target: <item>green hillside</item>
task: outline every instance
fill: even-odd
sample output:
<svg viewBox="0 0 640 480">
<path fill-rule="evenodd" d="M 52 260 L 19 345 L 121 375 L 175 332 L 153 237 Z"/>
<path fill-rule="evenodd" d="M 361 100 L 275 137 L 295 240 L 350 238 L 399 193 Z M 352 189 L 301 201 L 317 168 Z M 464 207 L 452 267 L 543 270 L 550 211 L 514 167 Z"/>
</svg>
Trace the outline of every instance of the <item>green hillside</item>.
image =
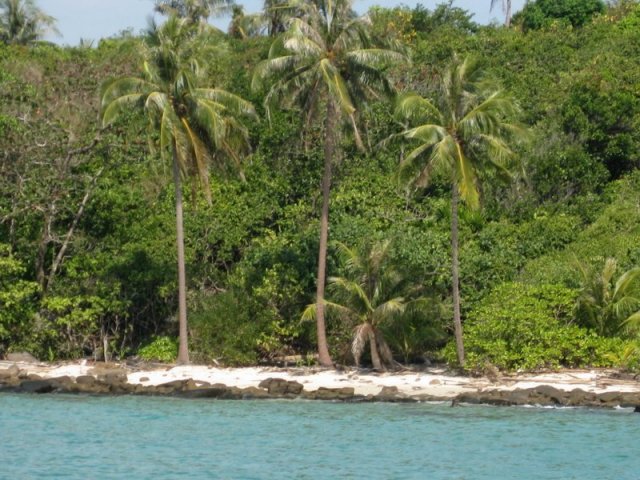
<svg viewBox="0 0 640 480">
<path fill-rule="evenodd" d="M 375 8 L 352 41 L 386 50 L 366 68 L 347 54 L 319 56 L 319 77 L 335 82 L 325 90 L 305 77 L 276 90 L 294 69 L 280 71 L 270 61 L 296 42 L 281 42 L 265 30 L 251 30 L 248 18 L 236 15 L 231 33 L 223 34 L 189 18 L 173 19 L 181 30 L 164 50 L 166 27 L 139 37 L 126 34 L 90 46 L 62 47 L 40 42 L 12 42 L 9 33 L 0 35 L 0 354 L 25 350 L 45 360 L 97 357 L 175 360 L 179 334 L 178 255 L 176 251 L 176 192 L 171 159 L 182 161 L 188 338 L 192 361 L 245 366 L 298 354 L 301 362 L 313 362 L 318 349 L 315 316 L 302 314 L 315 302 L 327 147 L 333 152 L 328 231 L 326 329 L 330 357 L 336 364 L 351 364 L 354 331 L 403 363 L 446 361 L 456 365 L 451 228 L 458 217 L 461 314 L 468 368 L 528 369 L 589 366 L 637 367 L 640 362 L 640 272 L 640 3 L 628 0 L 590 10 L 574 0 L 576 11 L 548 13 L 540 0 L 515 15 L 511 27 L 476 25 L 467 11 L 445 4 L 430 8 Z M 504 121 L 505 144 L 470 142 L 473 131 L 461 141 L 478 174 L 460 189 L 459 216 L 452 215 L 452 178 L 464 184 L 445 164 L 432 169 L 425 186 L 407 182 L 404 165 L 418 142 L 400 134 L 412 125 L 397 107 L 410 91 L 438 105 L 445 95 L 439 86 L 454 64 L 468 58 L 476 61 L 482 76 L 473 95 L 499 91 L 513 108 L 475 126 L 479 129 Z M 240 103 L 229 104 L 220 118 L 211 113 L 230 98 L 204 99 L 208 112 L 187 116 L 197 99 L 198 88 L 222 89 L 254 104 L 256 116 L 239 117 Z M 145 109 L 144 99 L 124 99 L 117 112 L 104 123 L 108 104 L 131 87 L 136 95 L 153 83 L 171 100 Z M 398 277 L 377 286 L 373 266 L 356 275 L 352 259 L 375 261 Z M 111 80 L 148 75 L 146 85 L 130 83 L 108 93 Z M 361 286 L 359 294 L 343 295 L 339 278 Z M 346 70 L 344 88 L 323 58 Z M 304 8 L 290 13 L 296 26 L 310 15 Z M 384 258 L 375 259 L 376 246 L 391 241 Z M 602 276 L 609 258 L 616 260 L 616 272 Z M 473 208 L 473 189 L 479 191 L 479 208 Z M 373 362 L 366 348 L 361 364 Z M 168 77 L 173 67 L 185 76 Z M 301 94 L 302 79 L 312 87 Z M 511 154 L 497 158 L 501 146 Z"/>
</svg>

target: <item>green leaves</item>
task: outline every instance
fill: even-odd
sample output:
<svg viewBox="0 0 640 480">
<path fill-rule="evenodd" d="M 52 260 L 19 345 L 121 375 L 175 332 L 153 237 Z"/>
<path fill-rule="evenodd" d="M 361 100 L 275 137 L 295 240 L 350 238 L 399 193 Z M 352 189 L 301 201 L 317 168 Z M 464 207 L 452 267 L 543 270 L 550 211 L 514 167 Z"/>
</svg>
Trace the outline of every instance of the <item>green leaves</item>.
<svg viewBox="0 0 640 480">
<path fill-rule="evenodd" d="M 624 345 L 622 341 L 612 341 L 598 337 L 595 333 L 571 324 L 577 291 L 554 285 L 533 286 L 517 283 L 507 283 L 499 286 L 470 313 L 465 326 L 465 334 L 468 366 L 482 371 L 487 364 L 506 370 L 576 367 L 610 366 L 616 361 L 609 357 L 611 352 L 621 351 Z M 447 358 L 452 361 L 455 357 L 454 345 L 450 344 L 446 350 Z"/>
<path fill-rule="evenodd" d="M 518 110 L 514 101 L 503 92 L 492 87 L 483 77 L 477 63 L 468 58 L 461 62 L 455 56 L 447 71 L 439 78 L 437 98 L 433 101 L 414 94 L 403 95 L 398 101 L 396 107 L 396 117 L 400 120 L 407 122 L 408 126 L 400 135 L 419 144 L 401 163 L 401 174 L 405 179 L 408 171 L 414 176 L 408 180 L 422 186 L 428 183 L 434 169 L 444 167 L 450 171 L 452 180 L 457 184 L 462 198 L 472 210 L 479 208 L 478 172 L 484 169 L 483 162 L 485 155 L 499 170 L 506 171 L 506 160 L 514 154 L 508 144 L 526 136 L 526 132 L 507 122 Z"/>
</svg>

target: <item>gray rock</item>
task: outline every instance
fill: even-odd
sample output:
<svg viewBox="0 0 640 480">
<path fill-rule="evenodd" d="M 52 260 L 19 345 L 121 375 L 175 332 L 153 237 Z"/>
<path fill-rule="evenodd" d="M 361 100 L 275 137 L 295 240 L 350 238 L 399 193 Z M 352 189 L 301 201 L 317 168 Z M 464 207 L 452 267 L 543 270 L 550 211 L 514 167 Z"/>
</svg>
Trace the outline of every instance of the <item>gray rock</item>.
<svg viewBox="0 0 640 480">
<path fill-rule="evenodd" d="M 53 383 L 49 380 L 26 380 L 21 382 L 18 388 L 19 392 L 39 394 L 52 393 L 56 388 Z"/>
<path fill-rule="evenodd" d="M 317 390 L 312 392 L 308 392 L 305 396 L 305 398 L 318 400 L 331 401 L 342 401 L 353 400 L 355 392 L 354 388 L 350 387 L 336 388 L 329 388 L 321 387 Z"/>
<path fill-rule="evenodd" d="M 304 387 L 300 382 L 290 381 L 278 378 L 268 378 L 259 383 L 259 387 L 267 390 L 269 394 L 275 396 L 294 395 L 298 395 L 302 392 Z"/>
<path fill-rule="evenodd" d="M 14 362 L 35 363 L 39 363 L 39 360 L 29 353 L 27 352 L 18 352 L 14 353 L 8 353 L 5 358 L 9 361 Z"/>
<path fill-rule="evenodd" d="M 20 368 L 16 365 L 11 365 L 10 367 L 6 369 L 0 370 L 0 382 L 1 382 L 6 379 L 17 378 L 20 373 Z"/>
</svg>

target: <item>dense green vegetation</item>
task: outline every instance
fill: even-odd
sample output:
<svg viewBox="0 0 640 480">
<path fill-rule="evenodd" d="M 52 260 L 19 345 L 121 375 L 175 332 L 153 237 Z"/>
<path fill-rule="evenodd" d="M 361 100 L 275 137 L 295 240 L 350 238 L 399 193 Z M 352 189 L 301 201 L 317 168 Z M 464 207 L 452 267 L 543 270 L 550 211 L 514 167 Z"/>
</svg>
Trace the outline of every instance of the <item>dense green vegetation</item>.
<svg viewBox="0 0 640 480">
<path fill-rule="evenodd" d="M 367 41 L 404 53 L 412 61 L 361 55 L 350 64 L 348 50 L 332 64 L 315 63 L 302 20 L 290 39 L 327 81 L 326 90 L 300 89 L 316 77 L 274 77 L 256 89 L 255 68 L 286 56 L 286 45 L 273 40 L 285 24 L 282 15 L 261 18 L 271 26 L 229 36 L 209 29 L 199 16 L 183 25 L 190 30 L 185 58 L 197 54 L 198 64 L 180 59 L 184 78 L 153 76 L 156 67 L 172 67 L 153 53 L 153 36 L 107 38 L 92 48 L 9 41 L 4 32 L 0 50 L 0 354 L 26 350 L 43 359 L 139 356 L 148 360 L 174 361 L 178 352 L 178 255 L 176 249 L 176 195 L 184 187 L 184 253 L 191 361 L 247 365 L 299 353 L 306 363 L 317 350 L 317 325 L 302 313 L 317 301 L 321 219 L 327 219 L 327 304 L 326 333 L 330 356 L 335 363 L 354 364 L 353 349 L 363 365 L 394 366 L 385 348 L 400 362 L 446 361 L 459 364 L 454 332 L 454 283 L 452 279 L 452 224 L 457 217 L 460 311 L 467 369 L 527 369 L 586 366 L 639 367 L 640 273 L 640 3 L 626 0 L 606 6 L 592 0 L 534 1 L 514 16 L 511 27 L 476 25 L 465 11 L 452 6 L 372 9 Z M 406 167 L 419 143 L 404 135 L 414 127 L 394 98 L 420 98 L 443 109 L 443 82 L 452 65 L 470 58 L 483 74 L 481 84 L 501 91 L 512 102 L 495 119 L 485 115 L 469 132 L 454 135 L 478 166 L 466 186 L 446 155 L 441 166 L 427 171 L 429 181 L 407 182 Z M 156 113 L 147 116 L 138 97 L 103 126 L 102 96 L 115 79 L 140 78 L 147 59 L 146 74 L 172 100 L 174 143 Z M 204 92 L 199 87 L 230 92 L 252 103 L 260 119 L 248 120 L 240 135 L 224 137 L 240 124 L 230 120 L 225 131 L 213 129 L 211 114 L 186 115 Z M 525 133 L 522 142 L 496 143 L 497 121 Z M 175 147 L 182 147 L 182 181 L 172 182 Z M 188 134 L 183 119 L 200 125 L 201 138 Z M 416 175 L 435 158 L 417 155 Z M 329 217 L 323 216 L 323 192 L 330 197 Z M 417 137 L 429 153 L 435 138 Z M 363 348 L 366 339 L 385 352 L 370 351 Z M 105 106 L 128 90 L 107 94 Z M 483 134 L 485 142 L 466 143 L 475 134 Z M 331 191 L 324 179 L 329 158 Z M 294 96 L 265 104 L 284 92 Z M 247 138 L 251 148 L 243 152 L 240 139 Z M 228 2 L 200 2 L 211 8 Z M 291 10 L 302 19 L 305 8 Z"/>
</svg>

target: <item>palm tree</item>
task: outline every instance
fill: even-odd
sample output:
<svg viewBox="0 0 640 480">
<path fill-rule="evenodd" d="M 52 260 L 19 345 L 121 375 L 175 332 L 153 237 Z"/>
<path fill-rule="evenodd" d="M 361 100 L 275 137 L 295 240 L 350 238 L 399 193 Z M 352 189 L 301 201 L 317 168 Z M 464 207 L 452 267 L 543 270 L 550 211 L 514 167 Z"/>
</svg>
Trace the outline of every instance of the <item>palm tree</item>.
<svg viewBox="0 0 640 480">
<path fill-rule="evenodd" d="M 586 322 L 589 327 L 594 328 L 599 335 L 614 335 L 620 332 L 624 327 L 636 324 L 640 326 L 640 267 L 633 268 L 624 273 L 615 281 L 614 277 L 617 269 L 617 261 L 613 258 L 607 258 L 602 271 L 593 273 L 579 263 L 583 286 L 577 305 L 578 313 Z"/>
<path fill-rule="evenodd" d="M 9 44 L 15 44 L 26 45 L 34 42 L 40 39 L 48 32 L 59 33 L 55 27 L 56 19 L 46 14 L 36 6 L 34 0 L 0 0 L 0 40 Z"/>
<path fill-rule="evenodd" d="M 513 154 L 508 144 L 510 139 L 524 135 L 524 131 L 504 121 L 516 111 L 515 103 L 504 93 L 482 79 L 482 72 L 477 63 L 467 58 L 460 62 L 455 56 L 447 71 L 439 79 L 435 102 L 414 94 L 403 96 L 397 104 L 397 116 L 407 121 L 412 126 L 401 133 L 407 139 L 416 141 L 420 144 L 402 160 L 400 167 L 401 176 L 410 183 L 426 187 L 435 168 L 444 168 L 450 173 L 452 190 L 451 213 L 452 281 L 454 309 L 454 328 L 459 364 L 464 367 L 464 350 L 460 306 L 458 244 L 458 209 L 460 196 L 471 209 L 479 209 L 478 173 L 486 167 L 495 167 L 506 175 L 505 162 Z"/>
<path fill-rule="evenodd" d="M 332 366 L 326 339 L 324 312 L 325 273 L 328 238 L 330 188 L 332 180 L 332 167 L 338 153 L 339 127 L 343 120 L 349 121 L 354 133 L 357 146 L 362 147 L 356 124 L 356 106 L 376 89 L 391 94 L 392 89 L 384 73 L 384 67 L 390 62 L 403 58 L 399 53 L 388 50 L 372 48 L 368 34 L 368 22 L 366 18 L 357 18 L 352 9 L 352 0 L 316 0 L 303 2 L 292 2 L 300 11 L 300 17 L 289 18 L 289 29 L 274 41 L 267 59 L 256 67 L 253 79 L 253 87 L 257 90 L 262 88 L 266 81 L 271 82 L 271 88 L 264 101 L 268 111 L 277 102 L 286 107 L 296 104 L 301 107 L 308 123 L 318 114 L 324 118 L 324 171 L 322 183 L 322 205 L 317 282 L 317 332 L 320 365 Z"/>
<path fill-rule="evenodd" d="M 243 152 L 248 150 L 248 133 L 242 122 L 242 118 L 255 117 L 255 112 L 251 104 L 224 90 L 213 88 L 200 88 L 205 72 L 200 68 L 197 60 L 201 43 L 188 20 L 172 17 L 149 37 L 143 78 L 125 78 L 117 79 L 106 84 L 102 95 L 103 123 L 108 125 L 121 113 L 134 108 L 143 108 L 149 116 L 151 127 L 159 130 L 161 156 L 166 160 L 171 158 L 175 191 L 176 225 L 178 262 L 179 310 L 180 341 L 178 363 L 188 363 L 186 295 L 186 280 L 184 252 L 182 189 L 182 177 L 196 177 L 210 202 L 208 164 L 222 166 L 229 161 L 237 165 Z"/>
<path fill-rule="evenodd" d="M 232 36 L 239 38 L 255 37 L 264 34 L 274 37 L 285 32 L 287 28 L 287 24 L 292 17 L 298 16 L 302 16 L 302 9 L 299 0 L 265 0 L 263 6 L 263 12 L 249 15 L 245 15 L 242 7 L 238 6 L 234 6 L 232 14 L 232 20 L 229 31 Z"/>
<path fill-rule="evenodd" d="M 505 27 L 509 27 L 511 23 L 512 13 L 512 0 L 491 0 L 490 10 L 493 10 L 496 4 L 501 3 L 502 9 L 505 16 Z"/>
<path fill-rule="evenodd" d="M 407 295 L 407 279 L 389 261 L 391 242 L 388 240 L 364 246 L 361 252 L 354 250 L 341 243 L 337 243 L 339 253 L 342 258 L 346 276 L 340 277 L 330 277 L 328 288 L 332 300 L 323 302 L 329 311 L 334 311 L 344 318 L 349 319 L 355 323 L 352 351 L 356 365 L 359 366 L 361 357 L 368 342 L 373 366 L 377 370 L 383 370 L 396 365 L 389 347 L 384 339 L 380 326 L 403 314 L 409 302 Z M 304 320 L 312 318 L 317 314 L 316 303 L 308 306 L 303 315 Z"/>
<path fill-rule="evenodd" d="M 176 16 L 180 18 L 188 19 L 191 23 L 196 24 L 206 23 L 207 19 L 212 16 L 221 16 L 230 13 L 234 4 L 234 0 L 156 0 L 154 11 L 167 16 Z"/>
</svg>

